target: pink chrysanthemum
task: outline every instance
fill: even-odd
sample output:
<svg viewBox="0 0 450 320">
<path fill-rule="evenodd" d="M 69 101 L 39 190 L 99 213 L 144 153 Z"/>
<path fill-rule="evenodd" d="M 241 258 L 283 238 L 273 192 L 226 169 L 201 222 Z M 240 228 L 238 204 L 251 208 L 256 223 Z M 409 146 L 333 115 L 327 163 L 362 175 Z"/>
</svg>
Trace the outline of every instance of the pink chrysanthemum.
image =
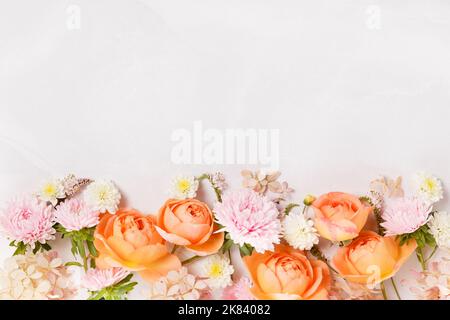
<svg viewBox="0 0 450 320">
<path fill-rule="evenodd" d="M 412 233 L 428 222 L 432 207 L 415 198 L 395 198 L 387 200 L 382 217 L 384 221 L 381 225 L 386 229 L 386 235 L 388 236 Z"/>
<path fill-rule="evenodd" d="M 241 277 L 239 280 L 232 285 L 224 289 L 222 293 L 222 299 L 225 300 L 255 300 L 255 297 L 251 294 L 249 290 L 252 286 L 251 280 L 245 277 Z"/>
<path fill-rule="evenodd" d="M 84 228 L 90 228 L 96 226 L 99 222 L 99 211 L 94 210 L 92 207 L 86 205 L 84 201 L 75 199 L 70 199 L 59 205 L 56 210 L 55 214 L 55 218 L 56 222 L 60 223 L 67 231 L 76 231 L 80 230 Z"/>
<path fill-rule="evenodd" d="M 102 289 L 116 284 L 128 276 L 130 272 L 122 268 L 116 267 L 115 268 L 105 269 L 89 269 L 85 275 L 82 280 L 82 286 L 90 291 L 98 291 Z"/>
<path fill-rule="evenodd" d="M 33 197 L 23 197 L 12 200 L 2 212 L 0 216 L 0 225 L 2 230 L 6 237 L 12 240 L 26 244 L 30 244 L 33 249 L 36 242 L 45 243 L 49 240 L 54 240 L 56 231 L 53 227 L 54 221 L 54 211 L 52 207 L 43 202 L 38 201 L 38 199 Z"/>
<path fill-rule="evenodd" d="M 274 203 L 270 201 L 267 197 L 261 196 L 253 190 L 247 189 L 241 189 L 228 192 L 224 194 L 222 202 L 215 203 L 214 211 L 217 222 L 224 227 L 224 231 L 228 232 L 232 240 L 236 243 L 240 245 L 248 244 L 254 247 L 256 251 L 262 253 L 267 250 L 274 250 L 274 243 L 278 244 L 280 240 L 281 224 L 278 218 L 279 213 Z"/>
</svg>

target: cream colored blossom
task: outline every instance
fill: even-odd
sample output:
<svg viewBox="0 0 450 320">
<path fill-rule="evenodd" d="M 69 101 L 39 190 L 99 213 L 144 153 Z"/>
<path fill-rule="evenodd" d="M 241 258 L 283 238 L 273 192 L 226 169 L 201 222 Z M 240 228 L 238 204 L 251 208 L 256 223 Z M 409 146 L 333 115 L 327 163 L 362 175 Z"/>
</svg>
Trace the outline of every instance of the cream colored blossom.
<svg viewBox="0 0 450 320">
<path fill-rule="evenodd" d="M 40 200 L 44 202 L 50 202 L 53 206 L 57 205 L 58 201 L 58 199 L 64 199 L 66 196 L 62 182 L 58 179 L 53 179 L 55 180 L 48 180 L 42 183 L 38 190 L 37 195 Z"/>
<path fill-rule="evenodd" d="M 187 268 L 183 267 L 177 271 L 170 271 L 166 276 L 161 278 L 157 281 L 150 284 L 148 295 L 148 300 L 199 300 L 208 288 L 206 282 L 197 278 L 193 275 L 188 273 Z"/>
<path fill-rule="evenodd" d="M 18 255 L 7 259 L 4 264 L 4 268 L 0 270 L 0 299 L 5 300 L 59 300 L 66 299 L 75 293 L 70 277 L 71 275 L 54 250 L 49 252 L 33 254 L 29 252 L 24 255 Z"/>
</svg>

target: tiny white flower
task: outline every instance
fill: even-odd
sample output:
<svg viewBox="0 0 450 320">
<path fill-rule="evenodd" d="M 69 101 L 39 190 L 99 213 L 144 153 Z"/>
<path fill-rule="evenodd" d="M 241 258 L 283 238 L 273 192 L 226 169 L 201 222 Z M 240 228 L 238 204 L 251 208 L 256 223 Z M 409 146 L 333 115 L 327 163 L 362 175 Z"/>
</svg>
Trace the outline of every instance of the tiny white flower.
<svg viewBox="0 0 450 320">
<path fill-rule="evenodd" d="M 282 227 L 284 239 L 290 244 L 293 248 L 303 250 L 310 250 L 314 245 L 319 243 L 319 237 L 317 231 L 314 227 L 314 222 L 311 220 L 306 218 L 302 213 L 298 212 L 292 212 L 282 220 Z"/>
<path fill-rule="evenodd" d="M 62 182 L 58 179 L 53 179 L 55 180 L 48 180 L 42 183 L 37 193 L 38 198 L 42 201 L 45 202 L 49 202 L 54 206 L 58 203 L 58 199 L 64 199 L 66 196 Z"/>
<path fill-rule="evenodd" d="M 232 284 L 232 279 L 231 277 L 234 272 L 234 267 L 230 263 L 229 258 L 221 254 L 213 254 L 215 255 L 208 256 L 200 260 L 197 265 L 198 265 L 198 276 L 206 278 L 205 282 L 209 287 L 213 289 L 224 288 Z"/>
<path fill-rule="evenodd" d="M 89 184 L 84 193 L 84 198 L 87 204 L 95 210 L 97 210 L 102 213 L 108 212 L 111 214 L 115 214 L 118 209 L 118 205 L 120 204 L 121 195 L 119 191 L 112 181 L 99 180 Z"/>
<path fill-rule="evenodd" d="M 444 211 L 440 211 L 435 213 L 429 222 L 428 225 L 430 232 L 436 240 L 436 244 L 440 247 L 450 249 L 450 214 Z"/>
<path fill-rule="evenodd" d="M 437 178 L 432 175 L 422 172 L 418 172 L 420 173 L 415 174 L 414 179 L 416 190 L 417 195 L 424 201 L 430 204 L 437 202 L 443 198 L 443 189 L 441 181 Z"/>
<path fill-rule="evenodd" d="M 189 176 L 181 175 L 183 176 L 178 176 L 173 179 L 170 190 L 170 196 L 176 199 L 182 199 L 193 198 L 196 196 L 199 185 L 198 180 L 193 176 Z"/>
</svg>

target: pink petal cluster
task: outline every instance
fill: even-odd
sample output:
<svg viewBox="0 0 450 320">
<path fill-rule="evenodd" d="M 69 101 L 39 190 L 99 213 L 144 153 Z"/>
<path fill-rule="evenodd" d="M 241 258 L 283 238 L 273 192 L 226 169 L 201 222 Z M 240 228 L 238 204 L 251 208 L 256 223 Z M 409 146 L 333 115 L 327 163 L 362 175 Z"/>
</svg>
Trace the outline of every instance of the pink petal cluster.
<svg viewBox="0 0 450 320">
<path fill-rule="evenodd" d="M 82 280 L 82 286 L 90 291 L 98 291 L 102 289 L 116 284 L 128 276 L 131 273 L 123 268 L 116 267 L 108 269 L 89 269 L 86 273 Z"/>
<path fill-rule="evenodd" d="M 33 197 L 23 197 L 12 200 L 0 214 L 0 227 L 7 238 L 30 245 L 33 249 L 36 242 L 45 243 L 49 240 L 54 240 L 56 231 L 53 227 L 54 221 L 54 209 L 46 204 Z"/>
<path fill-rule="evenodd" d="M 245 277 L 241 277 L 239 280 L 232 285 L 224 289 L 222 293 L 222 299 L 225 300 L 255 300 L 255 297 L 251 294 L 249 290 L 252 286 L 251 280 Z"/>
<path fill-rule="evenodd" d="M 278 244 L 280 240 L 281 226 L 280 220 L 278 219 L 279 213 L 274 203 L 267 198 L 250 189 L 243 189 L 230 191 L 224 194 L 222 201 L 215 204 L 214 211 L 217 222 L 224 227 L 222 230 L 228 232 L 232 240 L 236 243 L 240 245 L 248 244 L 254 247 L 256 251 L 262 253 L 267 250 L 274 250 L 274 243 Z"/>
<path fill-rule="evenodd" d="M 55 214 L 55 221 L 62 225 L 67 231 L 76 231 L 80 230 L 84 228 L 90 228 L 96 226 L 99 222 L 99 211 L 95 210 L 86 204 L 84 201 L 76 199 L 70 199 L 60 204 L 57 208 Z"/>
<path fill-rule="evenodd" d="M 386 235 L 388 236 L 412 233 L 428 222 L 432 207 L 428 205 L 416 198 L 393 198 L 388 200 L 385 204 L 384 213 L 383 211 L 382 217 L 384 221 L 381 225 L 386 229 Z"/>
</svg>

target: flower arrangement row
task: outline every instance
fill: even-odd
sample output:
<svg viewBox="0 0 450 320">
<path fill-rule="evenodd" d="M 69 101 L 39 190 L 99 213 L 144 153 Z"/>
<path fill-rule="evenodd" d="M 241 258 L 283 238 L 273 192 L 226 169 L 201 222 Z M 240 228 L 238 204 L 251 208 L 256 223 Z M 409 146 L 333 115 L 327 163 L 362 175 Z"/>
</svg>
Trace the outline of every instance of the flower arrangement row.
<svg viewBox="0 0 450 320">
<path fill-rule="evenodd" d="M 132 279 L 137 273 L 147 287 L 141 298 L 188 300 L 215 298 L 233 300 L 276 299 L 401 299 L 395 279 L 397 273 L 407 260 L 415 256 L 422 270 L 413 270 L 406 284 L 417 299 L 450 299 L 450 215 L 434 207 L 443 197 L 442 181 L 431 175 L 422 172 L 414 176 L 414 194 L 406 196 L 402 188 L 402 179 L 380 178 L 371 182 L 369 190 L 364 196 L 340 192 L 331 192 L 318 196 L 308 195 L 299 203 L 292 200 L 294 191 L 286 181 L 280 182 L 281 173 L 243 170 L 242 187 L 230 189 L 223 173 L 178 176 L 171 181 L 170 195 L 155 214 L 144 214 L 138 210 L 121 207 L 121 192 L 112 181 L 83 179 L 70 175 L 64 178 L 46 181 L 32 194 L 13 199 L 0 210 L 0 230 L 15 251 L 0 270 L 0 299 L 72 299 L 82 290 L 87 290 L 91 300 L 125 300 L 138 284 Z M 74 261 L 62 261 L 61 254 L 52 249 L 53 241 L 68 241 Z M 198 197 L 198 188 L 211 188 L 217 200 L 208 204 Z M 247 273 L 237 277 L 237 263 L 244 263 Z M 387 297 L 386 281 L 394 288 L 395 297 Z M 73 280 L 74 269 L 83 273 L 81 281 Z"/>
</svg>

